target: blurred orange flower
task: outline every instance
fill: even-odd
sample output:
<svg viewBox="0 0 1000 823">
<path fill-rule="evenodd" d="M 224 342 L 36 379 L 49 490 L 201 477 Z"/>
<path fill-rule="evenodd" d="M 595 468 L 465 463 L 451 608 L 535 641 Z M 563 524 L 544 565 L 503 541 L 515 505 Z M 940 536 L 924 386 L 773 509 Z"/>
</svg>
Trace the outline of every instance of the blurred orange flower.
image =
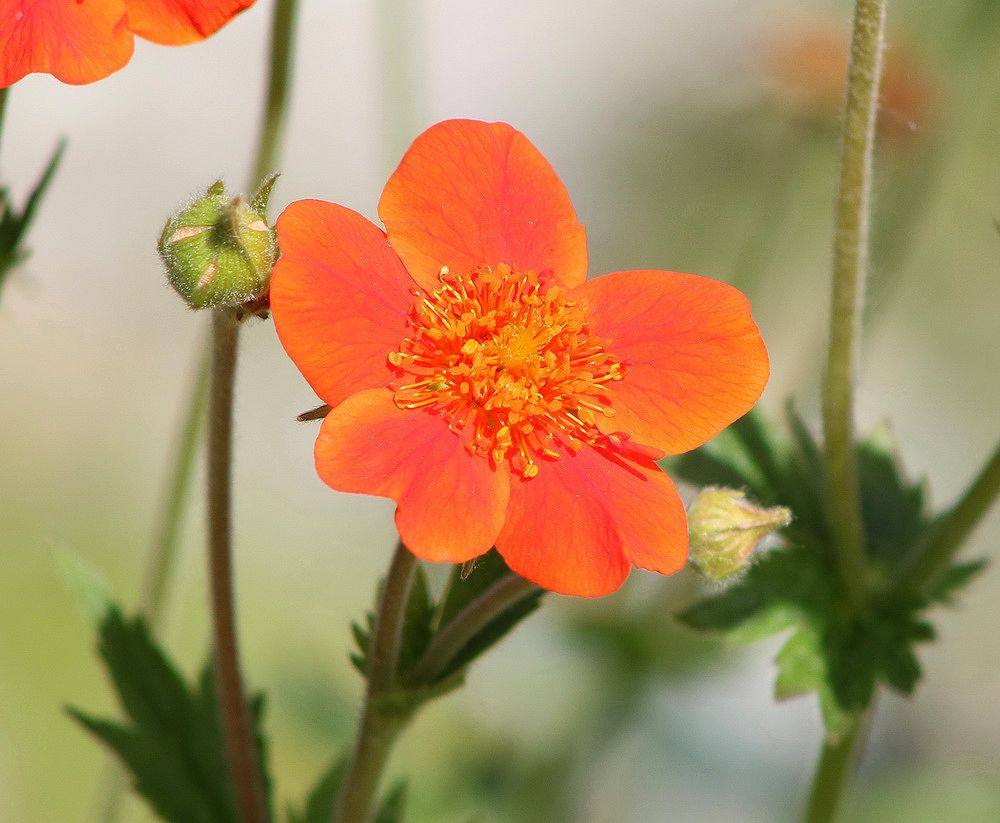
<svg viewBox="0 0 1000 823">
<path fill-rule="evenodd" d="M 69 84 L 85 84 L 101 79 L 123 67 L 133 54 L 133 34 L 160 44 L 177 45 L 190 43 L 207 38 L 238 13 L 253 4 L 254 0 L 0 0 L 0 88 L 10 86 L 32 71 L 48 73 Z"/>
<path fill-rule="evenodd" d="M 506 124 L 455 120 L 438 124 L 416 139 L 382 193 L 378 211 L 388 233 L 346 207 L 315 200 L 294 202 L 276 223 L 281 253 L 272 277 L 271 304 L 280 341 L 319 396 L 331 406 L 314 448 L 318 473 L 333 489 L 389 497 L 397 502 L 396 522 L 401 538 L 414 554 L 431 561 L 464 562 L 496 547 L 514 571 L 548 589 L 572 595 L 597 596 L 614 592 L 634 565 L 669 575 L 684 566 L 688 550 L 685 511 L 674 485 L 653 461 L 666 453 L 685 452 L 705 442 L 752 407 L 769 377 L 768 357 L 744 294 L 723 283 L 694 275 L 650 270 L 613 273 L 587 282 L 586 238 L 563 185 L 545 159 L 522 134 Z"/>
<path fill-rule="evenodd" d="M 839 122 L 845 97 L 850 43 L 849 33 L 835 26 L 816 23 L 791 30 L 768 42 L 765 48 L 766 71 L 780 99 L 790 106 L 790 110 L 806 120 L 835 125 Z M 879 127 L 883 136 L 899 141 L 910 138 L 927 124 L 933 113 L 935 93 L 932 77 L 927 66 L 906 43 L 896 40 L 885 50 L 880 85 Z"/>
</svg>

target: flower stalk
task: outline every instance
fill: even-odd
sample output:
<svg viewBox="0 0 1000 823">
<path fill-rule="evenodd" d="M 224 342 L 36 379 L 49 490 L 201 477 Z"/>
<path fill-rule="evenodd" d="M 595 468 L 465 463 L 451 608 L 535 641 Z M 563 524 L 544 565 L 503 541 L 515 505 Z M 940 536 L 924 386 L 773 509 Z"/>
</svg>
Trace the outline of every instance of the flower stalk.
<svg viewBox="0 0 1000 823">
<path fill-rule="evenodd" d="M 365 823 L 371 815 L 379 782 L 395 740 L 412 713 L 412 709 L 387 708 L 379 703 L 379 698 L 391 692 L 396 686 L 396 676 L 406 610 L 417 564 L 416 557 L 400 542 L 391 561 L 377 610 L 368 657 L 367 685 L 364 704 L 349 769 L 340 791 L 333 823 Z"/>
<path fill-rule="evenodd" d="M 855 715 L 848 729 L 836 738 L 827 737 L 824 742 L 812 787 L 805 816 L 805 823 L 828 823 L 837 819 L 837 813 L 845 786 L 853 773 L 861 754 L 871 716 L 871 710 Z"/>
<path fill-rule="evenodd" d="M 853 398 L 862 299 L 868 260 L 873 164 L 885 22 L 885 0 L 856 0 L 855 4 L 835 217 L 833 283 L 830 310 L 830 338 L 823 390 L 823 416 L 827 503 L 839 572 L 851 608 L 861 608 L 867 595 L 868 573 L 861 516 L 858 465 L 854 439 Z M 837 739 L 825 739 L 806 812 L 807 823 L 824 823 L 833 819 L 843 790 L 861 753 L 871 711 L 855 717 L 849 729 Z"/>
<path fill-rule="evenodd" d="M 209 578 L 217 686 L 223 732 L 237 806 L 243 823 L 265 823 L 268 819 L 262 782 L 259 755 L 240 673 L 232 571 L 232 448 L 233 404 L 239 324 L 236 312 L 227 308 L 213 309 L 211 366 L 209 398 L 208 469 Z"/>
<path fill-rule="evenodd" d="M 872 186 L 872 171 L 884 36 L 885 0 L 856 0 L 843 130 L 835 224 L 833 282 L 830 310 L 830 337 L 823 391 L 823 418 L 828 508 L 840 572 L 846 593 L 855 607 L 864 600 L 867 578 L 863 530 L 861 521 L 857 459 L 854 442 L 853 397 L 862 298 L 868 261 L 869 232 Z"/>
</svg>

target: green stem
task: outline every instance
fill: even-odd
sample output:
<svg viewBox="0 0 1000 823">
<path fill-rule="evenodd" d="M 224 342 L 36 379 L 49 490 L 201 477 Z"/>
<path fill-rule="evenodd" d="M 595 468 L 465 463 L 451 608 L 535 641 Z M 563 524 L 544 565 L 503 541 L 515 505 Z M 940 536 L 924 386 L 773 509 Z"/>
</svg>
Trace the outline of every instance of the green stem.
<svg viewBox="0 0 1000 823">
<path fill-rule="evenodd" d="M 854 772 L 862 750 L 871 715 L 870 711 L 853 716 L 851 725 L 841 736 L 834 740 L 826 739 L 822 748 L 804 819 L 805 823 L 828 823 L 835 819 L 845 786 Z"/>
<path fill-rule="evenodd" d="M 253 191 L 275 168 L 287 113 L 292 71 L 292 58 L 294 50 L 294 26 L 298 0 L 277 0 L 272 21 L 270 48 L 270 67 L 264 112 L 249 190 Z"/>
<path fill-rule="evenodd" d="M 519 601 L 539 590 L 537 585 L 514 574 L 510 574 L 500 579 L 459 611 L 451 621 L 434 635 L 424 654 L 414 667 L 412 674 L 412 681 L 419 684 L 431 682 L 440 675 L 477 633 Z"/>
<path fill-rule="evenodd" d="M 268 820 L 261 777 L 259 755 L 240 673 L 232 573 L 232 438 L 234 389 L 237 357 L 239 322 L 233 309 L 221 308 L 213 310 L 208 439 L 208 496 L 209 578 L 216 673 L 220 712 L 230 772 L 241 823 L 264 823 Z"/>
<path fill-rule="evenodd" d="M 853 393 L 857 352 L 857 335 L 868 255 L 872 178 L 872 164 L 885 19 L 885 0 L 856 0 L 855 8 L 836 209 L 832 298 L 830 310 L 830 339 L 823 391 L 823 414 L 828 507 L 841 576 L 849 599 L 856 607 L 865 597 L 867 574 L 860 509 L 858 471 L 853 428 Z"/>
<path fill-rule="evenodd" d="M 387 709 L 379 706 L 379 698 L 392 691 L 396 685 L 396 673 L 408 600 L 417 564 L 415 556 L 400 542 L 392 559 L 379 603 L 369 648 L 367 682 L 365 701 L 349 769 L 340 790 L 333 820 L 337 823 L 366 823 L 371 816 L 380 779 L 396 739 L 409 718 L 411 712 Z"/>
<path fill-rule="evenodd" d="M 966 539 L 976 527 L 1000 494 L 1000 444 L 998 444 L 990 459 L 957 503 L 939 520 L 914 565 L 900 583 L 900 591 L 921 598 L 947 570 Z"/>
</svg>

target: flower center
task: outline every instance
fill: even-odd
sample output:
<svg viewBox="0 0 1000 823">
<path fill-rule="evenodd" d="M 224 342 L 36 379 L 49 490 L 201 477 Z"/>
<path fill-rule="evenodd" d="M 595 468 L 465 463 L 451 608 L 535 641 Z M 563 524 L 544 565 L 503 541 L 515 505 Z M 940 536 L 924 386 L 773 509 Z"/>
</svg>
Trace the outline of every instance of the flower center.
<svg viewBox="0 0 1000 823">
<path fill-rule="evenodd" d="M 498 465 L 508 460 L 513 470 L 528 479 L 539 474 L 538 458 L 558 459 L 564 448 L 576 452 L 586 444 L 595 445 L 608 440 L 596 427 L 597 416 L 614 416 L 605 386 L 624 377 L 626 368 L 607 348 L 609 342 L 589 333 L 582 308 L 566 299 L 561 289 L 546 274 L 513 271 L 506 263 L 458 276 L 443 268 L 439 277 L 441 285 L 428 296 L 421 291 L 408 319 L 413 331 L 388 358 L 390 364 L 410 378 L 391 383 L 396 405 L 402 409 L 427 409 L 441 415 L 453 431 L 468 434 L 467 450 Z"/>
</svg>

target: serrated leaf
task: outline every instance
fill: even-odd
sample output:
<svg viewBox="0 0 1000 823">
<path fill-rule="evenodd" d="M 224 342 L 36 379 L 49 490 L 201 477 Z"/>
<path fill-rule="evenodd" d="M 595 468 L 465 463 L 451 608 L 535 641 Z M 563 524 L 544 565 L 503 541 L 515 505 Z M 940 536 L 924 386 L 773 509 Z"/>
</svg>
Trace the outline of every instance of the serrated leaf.
<svg viewBox="0 0 1000 823">
<path fill-rule="evenodd" d="M 164 820 L 180 823 L 237 823 L 218 709 L 212 667 L 207 665 L 195 690 L 189 688 L 165 654 L 156 646 L 142 618 L 126 621 L 119 610 L 112 608 L 101 623 L 100 650 L 128 719 L 122 723 L 98 719 L 72 708 L 70 713 L 117 754 L 129 770 L 137 790 Z M 252 720 L 263 760 L 267 747 L 260 730 L 264 702 L 260 696 L 251 701 Z M 269 787 L 266 770 L 263 775 L 265 788 Z"/>
<path fill-rule="evenodd" d="M 980 560 L 956 564 L 951 566 L 935 584 L 929 593 L 928 599 L 933 602 L 937 602 L 948 605 L 952 605 L 954 595 L 967 586 L 989 564 L 985 558 Z"/>
<path fill-rule="evenodd" d="M 885 432 L 877 430 L 858 446 L 858 464 L 862 514 L 868 551 L 896 567 L 908 557 L 908 552 L 926 530 L 927 519 L 924 483 L 912 483 L 906 478 L 897 453 Z"/>
<path fill-rule="evenodd" d="M 778 667 L 778 673 L 775 684 L 775 699 L 781 701 L 818 691 L 823 685 L 826 678 L 826 666 L 814 631 L 809 628 L 801 628 L 792 635 L 779 652 L 775 660 Z"/>
<path fill-rule="evenodd" d="M 811 555 L 801 548 L 769 551 L 750 567 L 745 576 L 717 594 L 710 595 L 679 613 L 678 620 L 696 630 L 732 633 L 749 623 L 760 619 L 782 604 L 808 610 L 820 607 L 825 599 L 825 583 L 822 570 L 817 569 Z M 787 609 L 773 624 L 775 632 L 788 626 Z"/>
</svg>

